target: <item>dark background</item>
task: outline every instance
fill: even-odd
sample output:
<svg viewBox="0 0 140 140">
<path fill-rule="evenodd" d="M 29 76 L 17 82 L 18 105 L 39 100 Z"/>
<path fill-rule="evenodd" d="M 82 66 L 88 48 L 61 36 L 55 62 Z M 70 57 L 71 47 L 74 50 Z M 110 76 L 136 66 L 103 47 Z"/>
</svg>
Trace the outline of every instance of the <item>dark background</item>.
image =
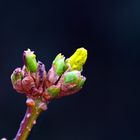
<svg viewBox="0 0 140 140">
<path fill-rule="evenodd" d="M 78 94 L 54 101 L 49 104 L 49 109 L 41 115 L 28 140 L 114 140 L 140 140 L 140 0 L 114 0 L 110 1 L 106 0 L 94 0 L 90 1 L 86 0 L 66 0 L 26 1 L 6 1 L 0 1 L 0 138 L 6 137 L 10 140 L 15 136 L 26 109 L 24 96 L 17 93 L 13 89 L 10 80 L 10 75 L 15 68 L 23 65 L 22 60 L 22 52 L 27 48 L 34 50 L 37 56 L 37 58 L 46 64 L 46 68 L 49 69 L 54 58 L 59 52 L 63 53 L 67 58 L 79 47 L 84 46 L 89 52 L 88 60 L 84 68 L 83 74 L 88 78 L 83 89 Z"/>
</svg>

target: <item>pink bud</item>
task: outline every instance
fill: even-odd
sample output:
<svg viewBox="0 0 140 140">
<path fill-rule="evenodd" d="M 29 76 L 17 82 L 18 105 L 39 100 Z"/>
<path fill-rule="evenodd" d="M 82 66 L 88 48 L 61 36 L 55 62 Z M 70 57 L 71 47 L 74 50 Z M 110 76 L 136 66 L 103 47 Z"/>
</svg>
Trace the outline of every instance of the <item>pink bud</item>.
<svg viewBox="0 0 140 140">
<path fill-rule="evenodd" d="M 22 82 L 22 86 L 23 88 L 27 93 L 30 92 L 31 89 L 35 87 L 35 83 L 33 78 L 29 75 L 27 76 L 24 78 L 23 78 Z"/>
<path fill-rule="evenodd" d="M 13 87 L 17 92 L 21 93 L 25 93 L 22 86 L 22 81 L 21 80 L 17 80 L 15 84 L 14 83 Z"/>
<path fill-rule="evenodd" d="M 48 83 L 47 81 L 47 86 L 49 86 L 55 84 L 55 83 L 59 78 L 59 77 L 55 71 L 53 64 L 47 75 L 47 79 Z"/>
</svg>

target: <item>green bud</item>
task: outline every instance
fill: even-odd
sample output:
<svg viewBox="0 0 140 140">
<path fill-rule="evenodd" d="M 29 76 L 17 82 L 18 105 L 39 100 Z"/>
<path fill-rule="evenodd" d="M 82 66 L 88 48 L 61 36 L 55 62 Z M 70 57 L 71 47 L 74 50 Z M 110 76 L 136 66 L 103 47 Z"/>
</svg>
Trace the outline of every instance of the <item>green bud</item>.
<svg viewBox="0 0 140 140">
<path fill-rule="evenodd" d="M 67 72 L 64 76 L 64 83 L 69 84 L 75 84 L 77 88 L 82 88 L 82 87 L 84 84 L 86 80 L 87 79 L 83 76 L 82 76 L 80 71 L 75 70 L 73 71 Z"/>
<path fill-rule="evenodd" d="M 75 71 L 67 72 L 64 77 L 64 82 L 67 83 L 77 83 L 79 76 L 79 71 L 73 70 Z"/>
<path fill-rule="evenodd" d="M 26 50 L 28 51 L 24 51 L 23 56 L 23 60 L 28 71 L 29 70 L 31 72 L 36 72 L 37 70 L 37 65 L 36 56 L 33 51 L 32 51 L 29 49 Z"/>
<path fill-rule="evenodd" d="M 60 92 L 60 88 L 59 88 L 54 85 L 48 88 L 47 89 L 48 93 L 52 96 L 50 97 L 54 97 L 53 98 L 58 96 Z"/>
<path fill-rule="evenodd" d="M 63 55 L 62 56 L 60 52 L 56 57 L 54 61 L 53 62 L 56 73 L 60 76 L 63 74 L 67 67 L 65 63 L 65 57 Z"/>
</svg>

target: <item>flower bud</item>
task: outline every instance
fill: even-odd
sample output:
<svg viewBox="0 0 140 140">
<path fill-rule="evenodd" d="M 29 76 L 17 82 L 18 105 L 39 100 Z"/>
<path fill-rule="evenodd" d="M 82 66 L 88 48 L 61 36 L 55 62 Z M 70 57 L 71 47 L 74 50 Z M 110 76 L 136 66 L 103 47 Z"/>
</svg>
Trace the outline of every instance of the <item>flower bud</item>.
<svg viewBox="0 0 140 140">
<path fill-rule="evenodd" d="M 23 76 L 21 68 L 16 68 L 12 74 L 11 76 L 11 80 L 13 87 L 16 91 L 20 93 L 24 93 L 24 91 L 22 87 L 22 80 Z"/>
<path fill-rule="evenodd" d="M 66 60 L 66 63 L 70 65 L 72 70 L 77 70 L 81 71 L 83 66 L 85 63 L 87 59 L 87 50 L 83 48 L 78 48 L 80 49 L 77 49 L 75 53 L 69 58 Z"/>
<path fill-rule="evenodd" d="M 46 86 L 48 87 L 54 84 L 55 84 L 55 83 L 59 78 L 60 77 L 56 74 L 54 66 L 53 65 L 49 71 L 48 70 L 47 77 Z"/>
<path fill-rule="evenodd" d="M 79 78 L 80 72 L 75 70 L 74 71 L 68 72 L 64 75 L 64 82 L 67 83 L 76 83 L 78 80 L 78 76 Z"/>
<path fill-rule="evenodd" d="M 47 86 L 49 86 L 55 84 L 55 83 L 59 78 L 65 71 L 67 68 L 66 64 L 65 63 L 65 57 L 63 55 L 59 54 L 55 57 L 55 58 L 52 65 L 51 69 L 48 71 L 47 78 L 48 82 L 47 80 Z"/>
<path fill-rule="evenodd" d="M 11 80 L 12 84 L 15 84 L 17 81 L 22 79 L 23 77 L 23 76 L 21 68 L 16 68 L 12 74 L 11 76 Z"/>
<path fill-rule="evenodd" d="M 64 81 L 67 85 L 67 83 L 76 84 L 77 89 L 78 88 L 82 88 L 82 87 L 84 84 L 86 80 L 87 79 L 83 76 L 82 76 L 80 71 L 75 70 L 73 71 L 67 72 L 64 77 Z"/>
<path fill-rule="evenodd" d="M 76 93 L 77 92 L 81 89 L 86 79 L 84 76 L 82 76 L 80 71 L 74 70 L 75 71 L 66 72 L 61 78 L 58 84 L 61 88 L 61 93 L 60 91 L 59 97 L 65 96 Z"/>
<path fill-rule="evenodd" d="M 37 87 L 41 84 L 43 84 L 43 83 L 46 79 L 46 74 L 45 65 L 41 62 L 39 60 L 36 74 L 36 78 L 34 79 L 36 79 L 36 83 Z"/>
<path fill-rule="evenodd" d="M 29 49 L 26 50 L 28 51 L 24 51 L 23 56 L 23 60 L 25 64 L 27 70 L 31 72 L 36 72 L 37 68 L 36 56 L 33 51 L 32 51 Z"/>
<path fill-rule="evenodd" d="M 27 76 L 23 78 L 22 82 L 22 86 L 25 92 L 27 93 L 31 91 L 33 87 L 34 88 L 35 87 L 35 83 L 33 78 L 29 75 L 27 75 Z"/>
<path fill-rule="evenodd" d="M 61 76 L 63 74 L 67 67 L 65 63 L 65 57 L 63 55 L 62 56 L 60 52 L 56 57 L 54 61 L 53 62 L 54 67 L 56 72 L 58 76 Z"/>
</svg>

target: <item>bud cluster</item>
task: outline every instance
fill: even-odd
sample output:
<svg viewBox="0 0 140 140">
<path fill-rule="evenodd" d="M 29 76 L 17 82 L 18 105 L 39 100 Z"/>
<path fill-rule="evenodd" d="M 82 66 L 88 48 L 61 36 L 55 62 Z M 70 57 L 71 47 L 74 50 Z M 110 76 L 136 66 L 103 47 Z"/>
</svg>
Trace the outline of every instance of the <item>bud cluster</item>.
<svg viewBox="0 0 140 140">
<path fill-rule="evenodd" d="M 87 58 L 87 50 L 83 48 L 79 48 L 71 57 L 65 60 L 65 58 L 62 54 L 58 54 L 54 60 L 52 64 L 52 66 L 48 72 L 47 74 L 45 67 L 45 66 L 42 62 L 38 61 L 37 63 L 36 59 L 36 55 L 29 49 L 23 53 L 23 58 L 24 66 L 21 68 L 16 68 L 13 72 L 11 76 L 11 79 L 13 87 L 17 92 L 25 94 L 28 98 L 28 99 L 32 100 L 38 98 L 46 102 L 51 100 L 55 98 L 59 98 L 65 96 L 73 94 L 79 91 L 82 87 L 83 86 L 86 79 L 85 77 L 81 75 L 82 68 Z"/>
</svg>

